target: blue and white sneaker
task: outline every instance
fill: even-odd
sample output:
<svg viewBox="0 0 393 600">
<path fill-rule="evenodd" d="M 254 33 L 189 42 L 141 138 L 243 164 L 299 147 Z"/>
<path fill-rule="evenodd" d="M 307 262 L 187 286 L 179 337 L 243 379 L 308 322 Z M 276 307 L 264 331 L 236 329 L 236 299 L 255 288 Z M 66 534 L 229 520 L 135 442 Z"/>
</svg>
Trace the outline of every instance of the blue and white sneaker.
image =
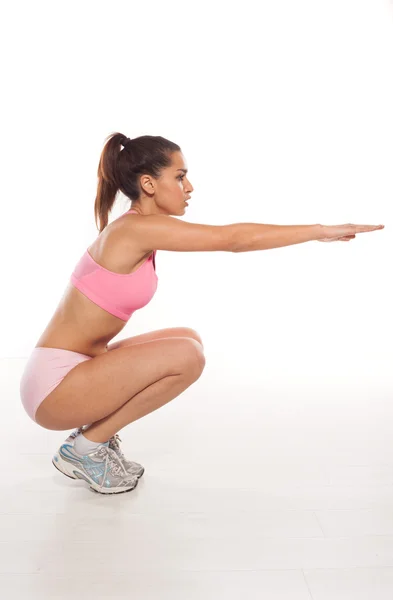
<svg viewBox="0 0 393 600">
<path fill-rule="evenodd" d="M 68 443 L 62 444 L 58 451 L 54 456 L 52 462 L 57 469 L 64 474 L 74 479 L 80 479 L 85 481 L 89 484 L 90 488 L 99 493 L 106 494 L 124 493 L 132 490 L 138 485 L 138 479 L 126 472 L 122 464 L 115 451 L 109 448 L 109 441 L 102 444 L 96 449 L 85 455 L 81 455 L 77 453 L 72 445 Z"/>
<path fill-rule="evenodd" d="M 128 460 L 125 456 L 120 447 L 121 440 L 118 434 L 116 434 L 109 439 L 109 448 L 115 451 L 117 455 L 121 461 L 127 473 L 138 478 L 142 477 L 145 470 L 143 466 L 136 462 Z M 78 435 L 84 431 L 83 425 L 82 427 L 75 429 L 68 437 L 65 441 L 65 443 L 73 444 L 75 439 Z"/>
</svg>

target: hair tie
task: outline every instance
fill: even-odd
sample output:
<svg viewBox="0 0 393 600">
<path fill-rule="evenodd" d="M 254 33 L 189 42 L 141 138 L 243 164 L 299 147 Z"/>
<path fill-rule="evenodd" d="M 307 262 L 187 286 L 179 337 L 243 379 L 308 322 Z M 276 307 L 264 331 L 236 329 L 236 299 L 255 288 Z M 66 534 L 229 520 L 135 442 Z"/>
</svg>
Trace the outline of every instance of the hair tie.
<svg viewBox="0 0 393 600">
<path fill-rule="evenodd" d="M 130 138 L 127 137 L 123 140 L 122 144 L 124 148 L 131 140 Z"/>
</svg>

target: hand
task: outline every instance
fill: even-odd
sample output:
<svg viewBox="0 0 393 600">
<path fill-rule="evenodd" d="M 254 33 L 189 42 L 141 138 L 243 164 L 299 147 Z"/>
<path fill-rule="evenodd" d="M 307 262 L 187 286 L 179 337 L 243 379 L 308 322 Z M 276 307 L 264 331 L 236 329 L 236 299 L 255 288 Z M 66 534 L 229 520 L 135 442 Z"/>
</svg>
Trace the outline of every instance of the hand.
<svg viewBox="0 0 393 600">
<path fill-rule="evenodd" d="M 357 233 L 368 232 L 383 229 L 385 225 L 365 225 L 347 224 L 342 225 L 330 226 L 322 225 L 321 236 L 317 241 L 325 242 L 342 241 L 349 241 L 355 238 Z"/>
</svg>

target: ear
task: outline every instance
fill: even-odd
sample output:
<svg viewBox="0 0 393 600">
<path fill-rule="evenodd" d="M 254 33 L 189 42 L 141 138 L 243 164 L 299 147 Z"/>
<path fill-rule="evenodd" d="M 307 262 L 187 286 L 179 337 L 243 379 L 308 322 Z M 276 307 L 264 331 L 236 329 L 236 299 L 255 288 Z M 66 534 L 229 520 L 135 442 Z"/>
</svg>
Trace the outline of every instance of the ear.
<svg viewBox="0 0 393 600">
<path fill-rule="evenodd" d="M 143 190 L 147 193 L 154 193 L 155 189 L 154 186 L 154 182 L 150 175 L 142 175 L 140 179 L 140 184 Z"/>
</svg>

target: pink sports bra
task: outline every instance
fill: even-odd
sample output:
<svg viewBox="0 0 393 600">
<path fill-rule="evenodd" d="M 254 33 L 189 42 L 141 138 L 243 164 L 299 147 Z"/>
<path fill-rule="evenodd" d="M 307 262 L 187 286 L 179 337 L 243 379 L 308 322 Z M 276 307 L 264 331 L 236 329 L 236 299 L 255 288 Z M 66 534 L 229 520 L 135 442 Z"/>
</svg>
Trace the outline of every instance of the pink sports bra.
<svg viewBox="0 0 393 600">
<path fill-rule="evenodd" d="M 121 319 L 127 321 L 135 311 L 143 307 L 149 303 L 155 294 L 158 283 L 158 277 L 155 270 L 155 261 L 156 249 L 135 272 L 127 274 L 121 274 L 110 271 L 97 263 L 86 250 L 74 269 L 70 278 L 71 284 L 93 302 L 108 312 Z M 125 214 L 137 211 L 132 209 Z"/>
</svg>

